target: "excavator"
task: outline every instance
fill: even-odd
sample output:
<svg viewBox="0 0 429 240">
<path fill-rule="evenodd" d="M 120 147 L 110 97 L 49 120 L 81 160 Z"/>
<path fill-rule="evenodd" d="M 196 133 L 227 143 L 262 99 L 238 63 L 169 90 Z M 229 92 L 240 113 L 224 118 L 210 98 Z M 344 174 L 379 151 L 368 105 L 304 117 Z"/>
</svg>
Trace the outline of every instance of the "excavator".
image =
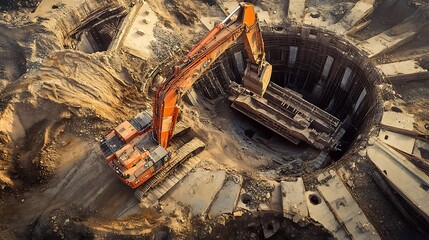
<svg viewBox="0 0 429 240">
<path fill-rule="evenodd" d="M 175 129 L 179 114 L 182 97 L 226 49 L 241 37 L 248 59 L 243 78 L 243 87 L 250 90 L 255 94 L 262 96 L 267 88 L 271 77 L 272 67 L 265 59 L 264 45 L 256 13 L 253 4 L 242 2 L 223 21 L 219 23 L 188 53 L 175 65 L 169 75 L 157 88 L 153 102 L 152 111 L 147 110 L 138 114 L 131 119 L 122 123 L 105 136 L 100 142 L 100 147 L 107 163 L 120 179 L 124 183 L 133 188 L 137 188 L 144 184 L 146 191 L 162 179 L 160 178 L 182 163 L 198 150 L 206 146 L 197 138 L 185 144 L 179 149 L 173 152 L 169 144 L 175 134 Z"/>
</svg>

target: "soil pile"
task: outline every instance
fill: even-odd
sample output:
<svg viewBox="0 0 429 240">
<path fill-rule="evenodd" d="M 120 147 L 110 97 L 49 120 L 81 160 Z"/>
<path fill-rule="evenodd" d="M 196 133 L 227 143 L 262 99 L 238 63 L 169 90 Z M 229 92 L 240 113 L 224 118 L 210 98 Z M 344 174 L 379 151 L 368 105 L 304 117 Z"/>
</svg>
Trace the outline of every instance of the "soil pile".
<svg viewBox="0 0 429 240">
<path fill-rule="evenodd" d="M 57 137 L 67 129 L 76 134 L 84 134 L 85 129 L 96 127 L 103 120 L 114 121 L 120 116 L 125 116 L 127 108 L 122 104 L 132 91 L 135 96 L 135 88 L 129 86 L 119 77 L 118 73 L 122 68 L 114 63 L 121 62 L 112 55 L 100 54 L 88 55 L 74 51 L 62 51 L 52 55 L 42 63 L 39 70 L 23 76 L 18 80 L 9 84 L 2 93 L 0 99 L 0 116 L 1 172 L 0 176 L 2 186 L 12 186 L 15 178 L 22 175 L 34 181 L 50 175 L 58 164 L 57 159 L 59 155 L 50 147 Z"/>
</svg>

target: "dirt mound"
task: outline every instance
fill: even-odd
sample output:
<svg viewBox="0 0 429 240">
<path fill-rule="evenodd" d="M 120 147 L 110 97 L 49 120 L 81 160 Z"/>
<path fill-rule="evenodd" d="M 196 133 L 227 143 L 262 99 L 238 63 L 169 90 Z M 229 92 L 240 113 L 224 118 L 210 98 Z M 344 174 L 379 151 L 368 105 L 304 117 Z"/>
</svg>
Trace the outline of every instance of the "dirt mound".
<svg viewBox="0 0 429 240">
<path fill-rule="evenodd" d="M 36 23 L 31 23 L 20 26 L 11 26 L 7 23 L 8 19 L 0 19 L 0 55 L 2 56 L 2 60 L 0 64 L 0 78 L 5 86 L 8 81 L 14 81 L 27 71 L 31 71 L 37 68 L 42 60 L 47 55 L 52 52 L 61 49 L 58 43 L 51 33 L 42 26 Z M 4 90 L 1 87 L 0 90 Z"/>
<path fill-rule="evenodd" d="M 28 8 L 32 9 L 36 8 L 41 1 L 42 0 L 2 0 L 0 3 L 0 11 L 4 11 L 17 10 L 23 8 Z"/>
<path fill-rule="evenodd" d="M 106 124 L 101 127 L 101 121 L 111 122 L 128 115 L 129 108 L 122 103 L 127 101 L 128 95 L 138 95 L 135 91 L 135 87 L 131 87 L 121 79 L 118 73 L 122 71 L 119 59 L 113 55 L 99 54 L 88 55 L 73 51 L 61 51 L 44 60 L 39 70 L 25 75 L 18 81 L 10 83 L 2 93 L 0 100 L 0 143 L 1 147 L 0 174 L 2 186 L 11 186 L 15 179 L 22 176 L 33 181 L 42 179 L 50 175 L 58 164 L 59 155 L 55 151 L 57 137 L 65 131 L 73 134 L 93 136 L 94 132 L 90 129 L 99 128 L 107 128 Z"/>
<path fill-rule="evenodd" d="M 196 13 L 198 12 L 194 7 L 193 5 L 185 1 L 175 0 L 168 0 L 166 5 L 169 11 L 174 14 L 179 21 L 181 23 L 189 26 L 195 23 L 198 19 L 198 17 Z"/>
<path fill-rule="evenodd" d="M 133 239 L 137 238 L 152 239 L 169 239 L 175 237 L 175 233 L 167 226 L 173 220 L 169 217 L 160 217 L 159 214 L 152 212 L 130 216 L 123 220 L 114 220 L 88 216 L 88 214 L 81 211 L 67 211 L 61 208 L 56 208 L 39 216 L 35 222 L 28 227 L 27 235 L 37 239 L 70 239 Z"/>
</svg>

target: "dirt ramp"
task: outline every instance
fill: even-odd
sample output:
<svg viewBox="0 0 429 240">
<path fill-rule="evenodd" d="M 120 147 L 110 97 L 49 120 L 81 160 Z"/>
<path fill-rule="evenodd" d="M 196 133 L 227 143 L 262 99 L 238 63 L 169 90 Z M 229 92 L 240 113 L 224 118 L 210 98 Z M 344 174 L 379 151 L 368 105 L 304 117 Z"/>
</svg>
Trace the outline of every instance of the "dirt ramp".
<svg viewBox="0 0 429 240">
<path fill-rule="evenodd" d="M 53 210 L 40 215 L 34 223 L 29 228 L 27 234 L 36 239 L 167 239 L 176 238 L 175 234 L 165 223 L 169 224 L 171 220 L 169 217 L 161 217 L 156 214 L 151 213 L 134 215 L 124 220 L 115 220 L 92 217 L 89 217 L 86 213 L 77 211 L 69 211 L 59 208 Z"/>
<path fill-rule="evenodd" d="M 10 83 L 1 95 L 0 120 L 1 169 L 0 182 L 3 187 L 10 186 L 15 182 L 12 178 L 18 178 L 22 175 L 35 181 L 52 173 L 58 164 L 60 155 L 55 151 L 60 147 L 65 147 L 66 143 L 53 144 L 58 137 L 65 131 L 77 135 L 97 136 L 98 131 L 92 131 L 99 126 L 106 128 L 99 123 L 104 121 L 112 122 L 126 115 L 129 110 L 123 103 L 137 94 L 134 87 L 128 86 L 117 74 L 121 69 L 120 60 L 110 55 L 102 54 L 88 55 L 73 51 L 61 51 L 44 60 L 39 71 L 27 74 L 18 81 Z"/>
</svg>

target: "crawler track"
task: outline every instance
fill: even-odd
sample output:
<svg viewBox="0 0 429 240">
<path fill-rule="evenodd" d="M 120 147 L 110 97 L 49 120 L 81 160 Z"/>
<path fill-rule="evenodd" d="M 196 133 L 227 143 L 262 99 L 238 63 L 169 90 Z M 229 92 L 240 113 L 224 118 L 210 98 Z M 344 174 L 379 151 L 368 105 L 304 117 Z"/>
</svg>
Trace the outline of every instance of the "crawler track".
<svg viewBox="0 0 429 240">
<path fill-rule="evenodd" d="M 152 188 L 156 186 L 169 176 L 170 172 L 177 167 L 182 163 L 188 159 L 193 156 L 193 154 L 199 150 L 204 149 L 205 145 L 199 138 L 195 138 L 190 141 L 174 152 L 172 155 L 171 163 L 167 167 L 162 170 L 140 187 L 136 190 L 135 195 L 141 202 Z M 158 196 L 158 199 L 177 183 L 177 182 L 187 174 L 180 174 L 184 176 L 182 176 L 172 185 L 170 184 L 169 188 L 160 196 Z M 195 164 L 190 168 L 186 168 L 186 173 L 190 171 L 196 164 Z"/>
</svg>

